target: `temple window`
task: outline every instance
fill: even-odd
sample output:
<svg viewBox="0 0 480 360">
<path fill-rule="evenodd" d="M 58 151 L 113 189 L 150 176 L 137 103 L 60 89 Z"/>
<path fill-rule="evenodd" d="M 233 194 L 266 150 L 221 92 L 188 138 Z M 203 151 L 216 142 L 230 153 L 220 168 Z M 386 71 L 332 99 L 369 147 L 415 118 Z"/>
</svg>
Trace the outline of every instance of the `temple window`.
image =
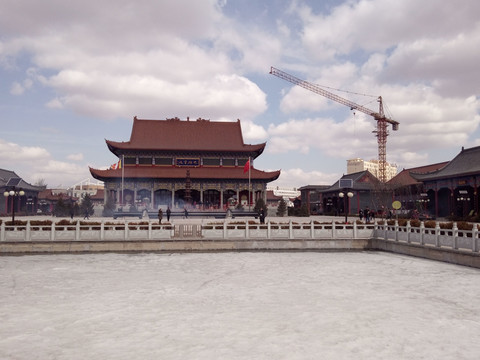
<svg viewBox="0 0 480 360">
<path fill-rule="evenodd" d="M 220 159 L 218 158 L 203 158 L 203 166 L 220 166 Z"/>
<path fill-rule="evenodd" d="M 155 160 L 155 165 L 167 166 L 171 166 L 173 163 L 173 158 L 171 157 L 156 157 Z"/>
<path fill-rule="evenodd" d="M 238 161 L 238 166 L 243 166 L 247 163 L 248 159 L 249 158 L 239 158 Z"/>
<path fill-rule="evenodd" d="M 150 157 L 139 157 L 138 163 L 140 164 L 138 165 L 151 165 L 152 163 L 152 158 Z"/>
<path fill-rule="evenodd" d="M 231 167 L 235 166 L 235 159 L 231 158 L 225 158 L 223 159 L 222 160 L 222 165 L 225 166 L 233 166 Z"/>
<path fill-rule="evenodd" d="M 127 155 L 124 159 L 125 166 L 126 165 L 136 165 L 136 157 L 127 157 Z"/>
</svg>

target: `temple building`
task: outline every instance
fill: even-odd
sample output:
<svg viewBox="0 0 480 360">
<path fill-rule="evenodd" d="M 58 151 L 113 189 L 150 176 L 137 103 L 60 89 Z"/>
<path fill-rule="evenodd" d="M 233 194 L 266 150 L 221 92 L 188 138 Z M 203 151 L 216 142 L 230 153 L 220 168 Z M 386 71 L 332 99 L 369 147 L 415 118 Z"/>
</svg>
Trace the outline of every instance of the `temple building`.
<svg viewBox="0 0 480 360">
<path fill-rule="evenodd" d="M 265 149 L 266 143 L 252 145 L 244 143 L 240 122 L 224 122 L 199 119 L 193 121 L 176 118 L 163 120 L 147 120 L 134 117 L 130 141 L 120 142 L 106 140 L 107 148 L 118 157 L 118 164 L 106 170 L 89 168 L 92 175 L 95 179 L 105 182 L 105 203 L 111 198 L 119 205 L 147 209 L 170 208 L 224 209 L 229 205 L 236 206 L 239 202 L 243 205 L 254 204 L 257 199 L 263 198 L 266 204 L 267 184 L 279 178 L 280 171 L 266 172 L 254 168 L 254 161 Z"/>
</svg>

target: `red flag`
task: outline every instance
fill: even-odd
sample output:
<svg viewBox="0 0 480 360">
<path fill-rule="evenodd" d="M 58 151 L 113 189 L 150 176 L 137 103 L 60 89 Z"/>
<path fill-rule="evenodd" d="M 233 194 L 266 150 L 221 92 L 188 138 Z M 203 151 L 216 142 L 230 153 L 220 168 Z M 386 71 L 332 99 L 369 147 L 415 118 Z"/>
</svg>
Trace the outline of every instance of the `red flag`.
<svg viewBox="0 0 480 360">
<path fill-rule="evenodd" d="M 244 173 L 248 172 L 251 167 L 250 164 L 250 158 L 249 158 L 246 163 L 244 167 L 244 171 L 243 171 Z"/>
</svg>

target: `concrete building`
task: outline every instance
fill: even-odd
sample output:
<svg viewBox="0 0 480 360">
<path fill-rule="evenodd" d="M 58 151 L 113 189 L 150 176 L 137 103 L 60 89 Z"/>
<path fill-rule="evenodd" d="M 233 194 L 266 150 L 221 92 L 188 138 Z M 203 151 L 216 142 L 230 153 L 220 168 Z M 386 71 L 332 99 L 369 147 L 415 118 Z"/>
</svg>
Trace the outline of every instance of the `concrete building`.
<svg viewBox="0 0 480 360">
<path fill-rule="evenodd" d="M 379 178 L 379 160 L 374 160 L 366 161 L 360 158 L 353 159 L 347 160 L 347 174 L 350 174 L 360 172 L 367 170 L 376 177 Z M 386 181 L 390 180 L 397 175 L 397 165 L 386 163 Z"/>
</svg>

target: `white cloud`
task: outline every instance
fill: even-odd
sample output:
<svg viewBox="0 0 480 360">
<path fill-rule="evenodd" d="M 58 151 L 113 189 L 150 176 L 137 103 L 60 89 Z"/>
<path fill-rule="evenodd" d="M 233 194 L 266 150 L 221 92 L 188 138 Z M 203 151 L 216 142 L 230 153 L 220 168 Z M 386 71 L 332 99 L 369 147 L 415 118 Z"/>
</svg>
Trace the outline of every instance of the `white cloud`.
<svg viewBox="0 0 480 360">
<path fill-rule="evenodd" d="M 33 184 L 42 178 L 49 187 L 61 184 L 67 187 L 77 182 L 82 179 L 91 178 L 86 164 L 73 164 L 70 162 L 64 162 L 53 159 L 51 154 L 45 148 L 37 147 L 23 146 L 0 139 L 0 168 L 14 171 L 29 183 Z M 81 154 L 74 155 L 77 161 L 81 161 Z"/>
<path fill-rule="evenodd" d="M 276 125 L 271 124 L 268 129 L 270 137 L 268 151 L 272 153 L 285 153 L 294 151 L 303 154 L 309 153 L 311 149 L 321 150 L 324 154 L 331 156 L 345 159 L 353 157 L 360 153 L 366 154 L 371 154 L 373 149 L 367 149 L 376 143 L 373 136 L 367 141 L 360 140 L 370 133 L 373 125 L 367 121 L 365 116 L 353 116 L 338 123 L 330 119 L 326 119 L 320 118 L 299 120 L 293 119 L 287 122 Z M 373 153 L 376 149 L 374 146 Z"/>
<path fill-rule="evenodd" d="M 310 185 L 332 185 L 336 181 L 343 175 L 334 173 L 324 173 L 319 171 L 315 171 L 307 172 L 302 169 L 298 168 L 292 168 L 290 169 L 282 169 L 280 177 L 276 181 L 271 183 L 270 185 L 275 186 L 293 188 L 297 188 L 301 186 Z"/>
<path fill-rule="evenodd" d="M 14 143 L 8 142 L 0 138 L 0 158 L 4 165 L 3 166 L 5 169 L 8 161 L 11 164 L 20 162 L 25 163 L 34 163 L 40 160 L 47 159 L 50 155 L 47 150 L 40 147 L 34 147 L 30 146 L 24 147 Z"/>
<path fill-rule="evenodd" d="M 251 121 L 242 121 L 241 123 L 243 138 L 244 136 L 244 142 L 246 143 L 250 143 L 263 142 L 267 140 L 268 134 L 266 130 L 261 126 L 256 124 Z"/>
<path fill-rule="evenodd" d="M 82 153 L 79 153 L 75 154 L 71 154 L 67 156 L 68 161 L 69 160 L 76 161 L 81 161 L 85 158 L 84 157 Z"/>
</svg>

